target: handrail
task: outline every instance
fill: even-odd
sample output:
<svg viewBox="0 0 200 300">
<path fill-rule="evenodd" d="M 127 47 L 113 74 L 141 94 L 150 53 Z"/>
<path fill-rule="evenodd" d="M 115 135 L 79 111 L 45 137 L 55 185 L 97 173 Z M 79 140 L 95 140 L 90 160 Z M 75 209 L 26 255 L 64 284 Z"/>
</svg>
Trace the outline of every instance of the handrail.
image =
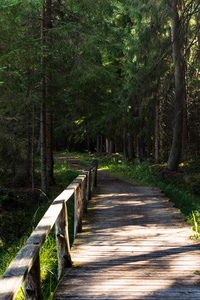
<svg viewBox="0 0 200 300">
<path fill-rule="evenodd" d="M 74 193 L 74 238 L 78 232 L 82 232 L 82 221 L 83 211 L 86 212 L 88 202 L 91 198 L 91 192 L 93 188 L 97 183 L 97 175 L 98 161 L 94 160 L 92 164 L 83 171 L 77 177 L 52 203 L 28 239 L 25 244 L 18 253 L 8 268 L 0 279 L 0 300 L 7 300 L 14 299 L 24 281 L 24 291 L 26 300 L 43 299 L 41 290 L 40 269 L 40 264 L 39 251 L 41 248 L 54 225 L 55 224 L 58 263 L 58 277 L 60 280 L 65 268 L 72 265 L 68 229 L 68 220 L 66 203 Z"/>
</svg>

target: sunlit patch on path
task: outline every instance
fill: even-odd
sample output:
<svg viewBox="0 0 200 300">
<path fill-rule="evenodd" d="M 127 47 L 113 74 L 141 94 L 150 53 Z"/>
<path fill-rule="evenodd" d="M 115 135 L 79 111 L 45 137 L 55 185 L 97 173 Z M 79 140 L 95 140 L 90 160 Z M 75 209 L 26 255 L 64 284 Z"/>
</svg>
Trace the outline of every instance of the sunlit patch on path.
<svg viewBox="0 0 200 300">
<path fill-rule="evenodd" d="M 72 255 L 74 266 L 67 272 L 54 296 L 54 300 L 63 299 L 103 299 L 200 299 L 200 277 L 197 272 L 200 268 L 200 244 L 188 238 L 194 233 L 179 212 L 159 190 L 148 187 L 134 186 L 99 172 L 98 186 L 95 190 L 95 195 L 90 202 L 88 212 L 85 218 L 82 234 L 78 234 L 73 246 Z"/>
</svg>

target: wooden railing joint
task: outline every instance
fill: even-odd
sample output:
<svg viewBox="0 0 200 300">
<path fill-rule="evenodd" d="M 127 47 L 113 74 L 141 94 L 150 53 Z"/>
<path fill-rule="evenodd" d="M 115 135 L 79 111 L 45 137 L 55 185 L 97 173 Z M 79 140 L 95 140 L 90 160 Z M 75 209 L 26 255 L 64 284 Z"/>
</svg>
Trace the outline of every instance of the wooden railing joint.
<svg viewBox="0 0 200 300">
<path fill-rule="evenodd" d="M 0 279 L 0 300 L 13 300 L 24 281 L 25 300 L 41 300 L 43 299 L 41 287 L 40 272 L 40 263 L 39 252 L 47 237 L 54 225 L 55 225 L 55 233 L 57 246 L 58 266 L 58 278 L 60 279 L 66 267 L 72 267 L 72 262 L 70 248 L 68 226 L 68 219 L 66 202 L 74 195 L 74 238 L 77 233 L 82 231 L 82 224 L 83 212 L 87 211 L 88 200 L 91 199 L 91 192 L 97 181 L 97 170 L 98 162 L 93 160 L 92 164 L 79 174 L 75 180 L 54 200 L 35 229 L 3 275 Z"/>
</svg>

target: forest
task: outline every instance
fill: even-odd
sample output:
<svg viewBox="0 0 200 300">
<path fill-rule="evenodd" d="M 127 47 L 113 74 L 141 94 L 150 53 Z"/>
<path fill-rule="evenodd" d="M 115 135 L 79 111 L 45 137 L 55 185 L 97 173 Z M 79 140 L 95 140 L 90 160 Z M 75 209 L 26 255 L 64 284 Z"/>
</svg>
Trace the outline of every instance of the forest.
<svg viewBox="0 0 200 300">
<path fill-rule="evenodd" d="M 105 153 L 121 152 L 128 161 L 151 159 L 156 163 L 160 162 L 167 163 L 167 169 L 176 171 L 181 162 L 198 160 L 200 156 L 200 139 L 199 92 L 200 82 L 199 73 L 200 51 L 200 6 L 198 0 L 183 1 L 175 0 L 126 1 L 104 0 L 95 1 L 89 0 L 45 0 L 2 0 L 0 6 L 0 91 L 0 167 L 1 185 L 22 186 L 35 186 L 35 158 L 41 157 L 41 186 L 44 193 L 54 183 L 53 170 L 53 150 L 60 150 Z"/>
<path fill-rule="evenodd" d="M 105 152 L 121 152 L 130 162 L 136 158 L 143 160 L 149 158 L 156 162 L 167 162 L 167 169 L 176 170 L 180 162 L 197 159 L 199 155 L 200 135 L 199 128 L 199 64 L 200 58 L 199 1 L 96 1 L 86 0 L 82 1 L 40 0 L 26 1 L 8 0 L 1 1 L 0 8 L 1 43 L 0 72 L 1 80 L 0 113 L 1 131 L 0 138 L 1 184 L 28 185 L 35 186 L 35 157 L 41 156 L 41 179 L 42 190 L 46 192 L 48 186 L 53 185 L 53 150 L 65 149 L 70 150 Z"/>
<path fill-rule="evenodd" d="M 30 0 L 0 0 L 0 262 L 0 274 L 4 271 L 23 243 L 19 239 L 30 233 L 52 201 L 53 197 L 77 176 L 76 170 L 69 170 L 67 162 L 60 166 L 55 158 L 55 153 L 65 153 L 66 157 L 76 152 L 83 153 L 77 159 L 89 164 L 94 156 L 99 158 L 100 166 L 109 169 L 116 176 L 134 183 L 159 186 L 188 219 L 196 231 L 200 233 L 200 178 L 199 174 L 200 160 L 200 6 L 199 0 Z M 45 253 L 43 257 L 49 257 L 49 253 Z M 51 236 L 47 243 L 51 244 Z"/>
</svg>

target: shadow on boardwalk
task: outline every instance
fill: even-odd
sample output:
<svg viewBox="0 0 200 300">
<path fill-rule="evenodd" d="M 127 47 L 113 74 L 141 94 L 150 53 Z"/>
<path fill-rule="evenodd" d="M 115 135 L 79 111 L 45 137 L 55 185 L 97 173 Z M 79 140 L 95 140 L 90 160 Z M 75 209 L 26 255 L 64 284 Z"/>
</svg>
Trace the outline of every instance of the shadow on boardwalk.
<svg viewBox="0 0 200 300">
<path fill-rule="evenodd" d="M 100 173 L 97 187 L 93 198 L 90 202 L 88 211 L 83 226 L 83 231 L 76 239 L 72 249 L 73 267 L 67 271 L 54 296 L 54 300 L 63 299 L 103 299 L 189 299 L 200 299 L 200 277 L 196 272 L 200 267 L 200 244 L 188 239 L 193 232 L 180 214 L 164 196 L 159 190 L 147 187 L 134 186 L 102 173 Z"/>
</svg>

